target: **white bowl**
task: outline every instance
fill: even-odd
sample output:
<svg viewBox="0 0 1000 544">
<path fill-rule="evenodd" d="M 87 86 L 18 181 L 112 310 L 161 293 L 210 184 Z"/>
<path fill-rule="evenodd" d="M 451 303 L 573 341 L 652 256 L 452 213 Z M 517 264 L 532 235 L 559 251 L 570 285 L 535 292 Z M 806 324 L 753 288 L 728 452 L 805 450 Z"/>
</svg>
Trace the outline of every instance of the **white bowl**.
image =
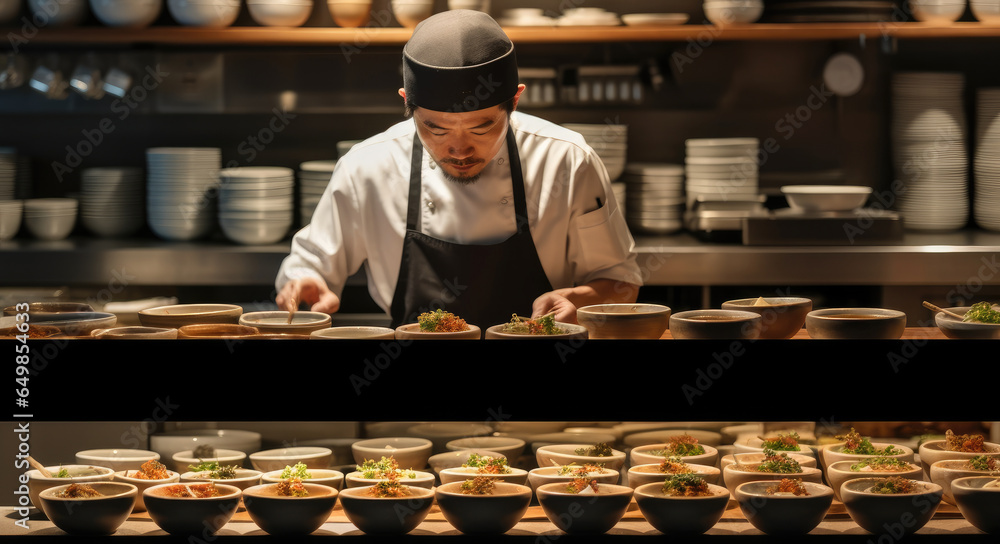
<svg viewBox="0 0 1000 544">
<path fill-rule="evenodd" d="M 235 465 L 242 467 L 247 456 L 247 454 L 241 451 L 228 449 L 215 449 L 215 457 L 199 458 L 194 456 L 193 450 L 186 450 L 175 453 L 170 457 L 174 468 L 177 472 L 183 473 L 189 471 L 191 465 L 196 465 L 201 463 L 214 461 L 223 466 Z"/>
<path fill-rule="evenodd" d="M 514 464 L 523 452 L 526 444 L 524 440 L 514 437 L 492 436 L 477 436 L 452 440 L 446 443 L 446 448 L 450 451 L 458 451 L 482 449 L 496 452 L 501 454 L 507 458 L 509 463 Z"/>
<path fill-rule="evenodd" d="M 254 21 L 263 26 L 296 27 L 303 25 L 308 20 L 313 8 L 313 0 L 247 0 L 247 6 L 250 14 Z"/>
<path fill-rule="evenodd" d="M 363 26 L 369 22 L 372 3 L 371 0 L 327 0 L 328 6 L 331 16 L 336 24 L 341 27 L 350 28 L 355 28 Z"/>
<path fill-rule="evenodd" d="M 255 469 L 264 472 L 283 469 L 287 466 L 293 466 L 298 463 L 305 463 L 307 467 L 320 469 L 329 467 L 333 454 L 332 450 L 326 447 L 301 446 L 266 450 L 252 453 L 248 456 Z"/>
<path fill-rule="evenodd" d="M 915 0 L 909 0 L 910 9 L 913 16 L 917 21 L 932 24 L 947 24 L 957 21 L 963 14 L 966 8 L 966 4 L 965 0 L 937 1 Z"/>
<path fill-rule="evenodd" d="M 623 467 L 627 455 L 621 451 L 612 449 L 610 456 L 589 456 L 576 453 L 578 449 L 586 449 L 593 445 L 579 444 L 553 444 L 540 447 L 535 451 L 538 467 L 546 467 L 568 465 L 573 463 L 580 464 L 601 464 L 606 468 L 618 471 Z"/>
<path fill-rule="evenodd" d="M 781 186 L 781 191 L 785 196 L 790 206 L 795 209 L 808 212 L 835 211 L 848 211 L 863 206 L 872 192 L 871 187 L 861 186 L 808 185 Z"/>
<path fill-rule="evenodd" d="M 79 451 L 75 454 L 77 464 L 84 465 L 93 465 L 112 468 L 115 472 L 129 470 L 138 470 L 143 463 L 152 460 L 160 461 L 160 455 L 154 451 L 146 450 L 118 448 L 110 448 L 106 449 L 95 449 Z"/>
<path fill-rule="evenodd" d="M 2 201 L 0 204 L 0 240 L 8 240 L 14 237 L 20 228 L 23 215 L 23 203 L 20 201 Z"/>
<path fill-rule="evenodd" d="M 482 474 L 478 473 L 478 468 L 474 467 L 454 467 L 441 470 L 439 476 L 442 484 L 457 482 L 461 482 L 481 476 L 510 483 L 522 485 L 527 485 L 528 471 L 514 467 L 510 467 L 510 472 L 503 474 Z"/>
<path fill-rule="evenodd" d="M 39 493 L 46 489 L 72 483 L 90 483 L 100 481 L 112 481 L 114 474 L 114 470 L 102 466 L 65 464 L 45 467 L 53 477 L 44 477 L 38 469 L 32 469 L 26 472 L 27 478 L 28 493 L 31 504 L 41 510 L 41 505 L 38 498 Z M 69 477 L 56 477 L 57 472 L 65 468 L 69 474 Z"/>
<path fill-rule="evenodd" d="M 995 24 L 1000 23 L 1000 2 L 976 0 L 970 0 L 969 4 L 972 12 L 976 19 L 981 22 L 991 24 Z"/>
<path fill-rule="evenodd" d="M 391 6 L 393 14 L 397 20 L 403 27 L 410 28 L 415 28 L 419 23 L 432 15 L 434 6 L 433 0 L 391 0 Z"/>
<path fill-rule="evenodd" d="M 142 512 L 146 510 L 142 494 L 145 489 L 158 485 L 166 483 L 176 483 L 180 481 L 180 473 L 168 470 L 168 477 L 164 479 L 145 479 L 132 477 L 127 475 L 127 471 L 118 471 L 114 473 L 113 481 L 135 485 L 138 491 L 133 508 L 133 512 Z"/>
<path fill-rule="evenodd" d="M 446 444 L 450 441 L 469 437 L 486 436 L 492 433 L 492 428 L 482 423 L 468 422 L 435 422 L 415 425 L 408 430 L 408 435 L 424 438 L 433 441 L 433 453 L 442 453 L 448 451 Z M 484 446 L 475 446 L 485 449 L 491 449 Z"/>
<path fill-rule="evenodd" d="M 37 214 L 25 213 L 24 218 L 25 225 L 30 233 L 38 239 L 52 241 L 66 239 L 75 227 L 77 218 L 75 210 L 72 214 L 68 213 Z"/>
<path fill-rule="evenodd" d="M 383 437 L 357 441 L 352 444 L 352 454 L 357 464 L 363 464 L 366 459 L 378 461 L 383 457 L 394 457 L 400 468 L 405 469 L 420 470 L 427 466 L 428 460 L 432 452 L 433 444 L 431 440 L 413 437 Z"/>
<path fill-rule="evenodd" d="M 35 20 L 40 22 L 45 21 L 44 26 L 69 26 L 76 25 L 83 21 L 87 13 L 87 0 L 28 0 L 28 6 Z"/>
<path fill-rule="evenodd" d="M 167 0 L 168 11 L 180 25 L 189 26 L 219 28 L 231 26 L 236 20 L 240 11 L 240 0 L 207 0 L 203 2 L 196 0 Z"/>
<path fill-rule="evenodd" d="M 234 219 L 221 217 L 220 224 L 222 231 L 228 239 L 239 244 L 248 245 L 273 244 L 282 240 L 291 228 L 293 221 L 289 219 L 271 220 L 250 220 Z"/>
<path fill-rule="evenodd" d="M 308 472 L 312 478 L 304 478 L 302 482 L 329 486 L 335 489 L 339 490 L 343 488 L 345 476 L 343 472 L 332 469 L 309 469 Z M 278 483 L 282 481 L 281 475 L 284 469 L 280 469 L 261 474 L 261 483 Z"/>
<path fill-rule="evenodd" d="M 718 26 L 725 26 L 735 24 L 747 24 L 756 22 L 762 14 L 764 9 L 764 2 L 752 0 L 711 0 L 703 4 L 705 15 L 708 20 Z"/>
<path fill-rule="evenodd" d="M 212 445 L 217 451 L 224 450 L 236 450 L 245 454 L 259 450 L 261 446 L 261 433 L 251 431 L 220 429 L 199 429 L 195 430 L 183 431 L 149 435 L 149 441 L 150 449 L 160 454 L 162 459 L 172 459 L 175 454 L 186 451 L 191 451 L 203 445 Z"/>
<path fill-rule="evenodd" d="M 407 475 L 400 478 L 401 483 L 413 487 L 418 487 L 428 489 L 433 489 L 435 482 L 435 474 L 431 472 L 419 471 L 411 471 L 412 477 Z M 355 471 L 345 474 L 344 478 L 345 488 L 351 488 L 366 487 L 374 485 L 380 481 L 385 480 L 380 478 L 372 479 L 364 478 L 361 472 Z"/>
<path fill-rule="evenodd" d="M 163 6 L 163 0 L 90 0 L 90 7 L 97 19 L 105 25 L 113 27 L 121 27 L 140 28 L 149 26 L 159 17 Z"/>
</svg>

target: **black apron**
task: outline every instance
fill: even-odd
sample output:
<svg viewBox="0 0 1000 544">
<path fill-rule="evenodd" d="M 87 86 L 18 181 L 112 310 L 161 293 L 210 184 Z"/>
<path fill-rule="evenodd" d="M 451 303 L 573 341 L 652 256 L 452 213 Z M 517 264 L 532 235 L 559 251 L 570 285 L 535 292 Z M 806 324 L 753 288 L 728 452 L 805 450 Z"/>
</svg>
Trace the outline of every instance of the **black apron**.
<svg viewBox="0 0 1000 544">
<path fill-rule="evenodd" d="M 420 209 L 423 148 L 418 136 L 414 135 L 411 165 L 406 230 L 403 244 L 402 259 L 391 307 L 392 327 L 416 322 L 419 314 L 441 308 L 484 330 L 493 325 L 509 322 L 513 313 L 530 317 L 532 303 L 540 295 L 552 290 L 537 253 L 528 225 L 527 207 L 521 165 L 512 129 L 508 127 L 506 138 L 513 189 L 516 233 L 502 242 L 486 245 L 465 245 L 438 239 L 424 234 L 417 229 Z"/>
</svg>

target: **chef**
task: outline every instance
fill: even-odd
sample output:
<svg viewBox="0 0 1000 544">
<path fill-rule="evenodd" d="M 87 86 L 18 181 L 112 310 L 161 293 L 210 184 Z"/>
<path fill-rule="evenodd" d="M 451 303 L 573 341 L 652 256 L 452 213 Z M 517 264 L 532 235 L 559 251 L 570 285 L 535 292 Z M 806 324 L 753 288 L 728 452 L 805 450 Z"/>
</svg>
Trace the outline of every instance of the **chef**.
<svg viewBox="0 0 1000 544">
<path fill-rule="evenodd" d="M 309 223 L 294 236 L 290 254 L 284 260 L 276 277 L 277 305 L 289 310 L 304 302 L 312 311 L 337 312 L 346 279 L 364 266 L 371 298 L 391 316 L 393 326 L 415 322 L 419 314 L 441 308 L 481 327 L 510 321 L 512 314 L 538 316 L 554 312 L 557 321 L 576 323 L 576 307 L 600 303 L 635 302 L 641 280 L 633 249 L 634 243 L 612 193 L 606 168 L 580 134 L 515 110 L 521 92 L 513 44 L 490 15 L 476 11 L 450 9 L 419 23 L 403 50 L 403 87 L 400 91 L 407 120 L 356 145 L 337 162 L 332 178 Z"/>
</svg>

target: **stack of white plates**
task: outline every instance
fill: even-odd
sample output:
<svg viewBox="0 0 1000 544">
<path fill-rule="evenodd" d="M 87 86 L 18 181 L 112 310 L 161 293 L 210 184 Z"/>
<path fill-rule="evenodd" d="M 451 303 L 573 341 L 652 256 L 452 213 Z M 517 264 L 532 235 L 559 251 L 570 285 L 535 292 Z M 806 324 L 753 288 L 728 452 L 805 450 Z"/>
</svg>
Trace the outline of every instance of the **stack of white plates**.
<svg viewBox="0 0 1000 544">
<path fill-rule="evenodd" d="M 147 149 L 147 206 L 148 224 L 155 234 L 165 239 L 182 241 L 195 239 L 207 235 L 215 227 L 215 191 L 218 186 L 221 163 L 221 148 L 172 148 L 162 147 Z"/>
<path fill-rule="evenodd" d="M 657 163 L 628 163 L 625 168 L 624 179 L 626 186 L 626 220 L 631 229 L 654 234 L 666 234 L 682 229 L 685 206 L 685 198 L 683 194 L 684 178 L 684 169 L 682 165 Z"/>
<path fill-rule="evenodd" d="M 135 233 L 145 224 L 143 171 L 139 168 L 123 167 L 100 167 L 84 169 L 81 174 L 81 196 L 80 201 L 81 223 L 91 232 L 101 237 L 121 237 Z"/>
<path fill-rule="evenodd" d="M 223 232 L 230 240 L 244 244 L 267 244 L 279 242 L 288 232 L 293 222 L 295 177 L 293 169 L 281 167 L 255 166 L 224 169 L 220 171 L 219 220 Z"/>
<path fill-rule="evenodd" d="M 622 23 L 618 14 L 596 7 L 578 7 L 576 8 L 568 8 L 563 11 L 563 15 L 558 20 L 558 26 L 618 26 Z"/>
<path fill-rule="evenodd" d="M 707 138 L 705 139 L 688 139 L 685 143 L 686 156 L 685 160 L 687 205 L 691 208 L 698 196 L 704 196 L 714 200 L 743 199 L 757 195 L 759 191 L 759 171 L 757 157 L 760 141 L 756 138 Z"/>
<path fill-rule="evenodd" d="M 16 195 L 18 157 L 15 148 L 0 148 L 0 200 L 13 200 Z"/>
<path fill-rule="evenodd" d="M 982 228 L 1000 232 L 1000 88 L 982 88 L 977 91 L 977 103 L 976 108 L 977 124 L 974 161 L 975 191 L 973 201 L 973 215 L 976 222 Z"/>
<path fill-rule="evenodd" d="M 583 124 L 569 123 L 562 126 L 581 134 L 598 155 L 608 172 L 611 181 L 616 181 L 623 173 L 625 166 L 627 151 L 627 140 L 628 126 L 613 124 Z"/>
<path fill-rule="evenodd" d="M 896 179 L 902 184 L 897 197 L 898 209 L 902 214 L 905 228 L 915 230 L 938 231 L 959 229 L 967 224 L 969 213 L 967 130 L 963 103 L 964 75 L 960 73 L 918 72 L 899 72 L 892 77 L 892 116 L 891 129 L 893 160 Z"/>
<path fill-rule="evenodd" d="M 316 160 L 301 163 L 299 172 L 300 196 L 299 208 L 301 221 L 299 223 L 303 226 L 310 222 L 314 211 L 330 181 L 336 164 L 336 160 Z"/>
</svg>

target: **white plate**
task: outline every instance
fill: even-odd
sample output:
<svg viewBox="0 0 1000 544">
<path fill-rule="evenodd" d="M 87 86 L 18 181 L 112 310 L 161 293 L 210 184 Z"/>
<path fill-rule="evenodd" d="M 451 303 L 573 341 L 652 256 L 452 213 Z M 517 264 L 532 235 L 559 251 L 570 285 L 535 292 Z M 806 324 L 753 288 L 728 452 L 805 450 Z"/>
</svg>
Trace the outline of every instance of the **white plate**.
<svg viewBox="0 0 1000 544">
<path fill-rule="evenodd" d="M 621 21 L 627 25 L 633 26 L 680 25 L 686 23 L 690 17 L 687 13 L 635 13 L 633 14 L 625 14 L 621 15 Z"/>
</svg>

